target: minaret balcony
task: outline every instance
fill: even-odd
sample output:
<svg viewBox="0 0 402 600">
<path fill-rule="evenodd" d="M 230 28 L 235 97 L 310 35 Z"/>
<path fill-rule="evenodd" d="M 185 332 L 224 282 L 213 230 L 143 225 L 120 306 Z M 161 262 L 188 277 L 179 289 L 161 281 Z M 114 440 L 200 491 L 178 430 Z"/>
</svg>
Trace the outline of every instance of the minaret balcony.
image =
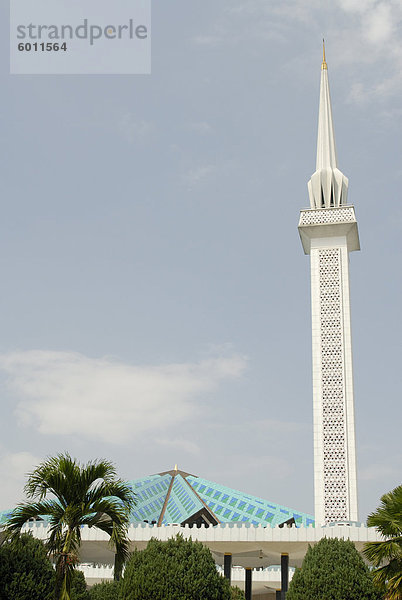
<svg viewBox="0 0 402 600">
<path fill-rule="evenodd" d="M 301 210 L 298 228 L 305 255 L 310 253 L 312 239 L 322 238 L 345 237 L 347 240 L 348 252 L 360 250 L 360 246 L 357 223 L 353 205 L 344 205 L 346 206 L 315 209 L 305 209 Z"/>
</svg>

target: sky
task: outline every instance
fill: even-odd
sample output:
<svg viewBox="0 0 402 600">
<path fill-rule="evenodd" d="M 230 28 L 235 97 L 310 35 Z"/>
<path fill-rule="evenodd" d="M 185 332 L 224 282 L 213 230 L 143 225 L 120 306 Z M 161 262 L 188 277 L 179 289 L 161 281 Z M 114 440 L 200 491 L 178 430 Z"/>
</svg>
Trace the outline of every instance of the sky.
<svg viewBox="0 0 402 600">
<path fill-rule="evenodd" d="M 0 3 L 0 142 L 1 146 L 0 292 L 0 511 L 22 500 L 26 474 L 47 456 L 66 451 L 82 462 L 100 457 L 114 461 L 121 478 L 133 479 L 177 467 L 187 472 L 307 513 L 314 513 L 310 288 L 309 259 L 303 253 L 297 229 L 300 209 L 308 207 L 307 181 L 315 169 L 315 162 L 322 39 L 325 35 L 339 165 L 349 180 L 349 202 L 355 206 L 362 251 L 351 254 L 350 268 L 360 520 L 377 507 L 381 495 L 401 483 L 402 209 L 402 105 L 402 6 L 399 0 L 218 0 L 152 0 L 152 75 L 9 75 L 8 6 Z"/>
</svg>

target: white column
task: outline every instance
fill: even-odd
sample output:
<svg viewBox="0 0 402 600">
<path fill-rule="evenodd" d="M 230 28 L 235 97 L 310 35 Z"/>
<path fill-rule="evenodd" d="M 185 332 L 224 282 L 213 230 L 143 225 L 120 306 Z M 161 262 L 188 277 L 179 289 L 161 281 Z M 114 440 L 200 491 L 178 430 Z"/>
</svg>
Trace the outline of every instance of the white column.
<svg viewBox="0 0 402 600">
<path fill-rule="evenodd" d="M 357 226 L 353 206 L 301 211 L 299 229 L 304 249 L 311 259 L 312 343 L 314 446 L 315 519 L 318 526 L 333 521 L 358 521 L 355 444 L 352 352 L 349 284 L 349 252 L 359 249 Z"/>
<path fill-rule="evenodd" d="M 317 525 L 332 521 L 357 520 L 355 441 L 353 405 L 353 373 L 352 369 L 348 250 L 346 237 L 312 238 L 311 245 L 311 266 L 313 383 L 314 445 L 315 499 L 315 514 Z"/>
</svg>

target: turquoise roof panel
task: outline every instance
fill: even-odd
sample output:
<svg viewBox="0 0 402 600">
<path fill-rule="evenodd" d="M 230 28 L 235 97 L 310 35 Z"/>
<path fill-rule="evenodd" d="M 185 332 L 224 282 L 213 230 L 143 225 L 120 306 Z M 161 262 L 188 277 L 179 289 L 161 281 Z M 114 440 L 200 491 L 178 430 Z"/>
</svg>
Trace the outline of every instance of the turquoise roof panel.
<svg viewBox="0 0 402 600">
<path fill-rule="evenodd" d="M 170 474 L 164 475 L 155 475 L 144 478 L 129 481 L 136 495 L 137 503 L 132 513 L 132 522 L 148 521 L 150 524 L 153 520 L 157 522 L 161 513 L 172 478 Z"/>
<path fill-rule="evenodd" d="M 131 516 L 131 522 L 136 523 L 141 522 L 158 523 L 162 514 L 161 524 L 177 523 L 181 524 L 200 511 L 206 506 L 219 523 L 246 523 L 255 525 L 272 526 L 281 524 L 293 518 L 297 527 L 304 527 L 314 523 L 314 518 L 310 515 L 271 502 L 193 475 L 177 470 L 172 470 L 167 472 L 133 480 L 129 482 L 136 495 L 137 502 Z M 0 524 L 5 521 L 11 511 L 2 511 L 0 515 Z"/>
<path fill-rule="evenodd" d="M 174 481 L 162 523 L 164 524 L 173 523 L 181 523 L 204 507 L 203 504 L 194 492 L 192 488 L 179 473 L 175 476 Z"/>
<path fill-rule="evenodd" d="M 189 475 L 187 479 L 200 498 L 206 503 L 209 508 L 216 516 L 220 522 L 242 522 L 265 526 L 269 525 L 274 526 L 283 523 L 292 518 L 294 519 L 297 526 L 307 526 L 314 523 L 314 518 L 310 515 L 270 502 L 261 498 L 249 495 L 244 493 L 201 478 Z"/>
<path fill-rule="evenodd" d="M 0 511 L 0 525 L 2 525 L 9 517 L 11 513 L 11 510 L 6 510 L 4 511 Z"/>
</svg>

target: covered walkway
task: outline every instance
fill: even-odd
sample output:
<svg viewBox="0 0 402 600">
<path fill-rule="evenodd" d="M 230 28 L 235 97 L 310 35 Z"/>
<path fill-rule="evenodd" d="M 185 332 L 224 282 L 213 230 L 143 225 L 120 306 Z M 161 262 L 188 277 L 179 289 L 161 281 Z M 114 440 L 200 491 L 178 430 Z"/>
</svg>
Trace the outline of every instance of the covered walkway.
<svg viewBox="0 0 402 600">
<path fill-rule="evenodd" d="M 197 527 L 169 525 L 159 527 L 144 523 L 130 525 L 129 531 L 132 549 L 144 549 L 152 537 L 164 541 L 179 534 L 200 541 L 210 549 L 217 565 L 222 568 L 225 575 L 234 584 L 245 589 L 247 599 L 269 600 L 282 599 L 287 589 L 289 578 L 289 567 L 300 567 L 309 545 L 313 545 L 324 537 L 350 539 L 360 553 L 367 541 L 381 541 L 381 536 L 372 528 L 368 528 L 362 524 L 343 524 L 322 527 L 268 526 L 226 523 L 212 527 L 201 526 Z M 108 543 L 108 535 L 94 528 L 84 527 L 82 531 L 81 564 L 89 583 L 112 577 L 112 569 L 114 562 L 114 554 Z M 48 537 L 47 526 L 39 521 L 26 526 L 25 530 L 33 531 L 34 536 L 44 540 Z M 97 577 L 91 577 L 97 573 Z"/>
</svg>

